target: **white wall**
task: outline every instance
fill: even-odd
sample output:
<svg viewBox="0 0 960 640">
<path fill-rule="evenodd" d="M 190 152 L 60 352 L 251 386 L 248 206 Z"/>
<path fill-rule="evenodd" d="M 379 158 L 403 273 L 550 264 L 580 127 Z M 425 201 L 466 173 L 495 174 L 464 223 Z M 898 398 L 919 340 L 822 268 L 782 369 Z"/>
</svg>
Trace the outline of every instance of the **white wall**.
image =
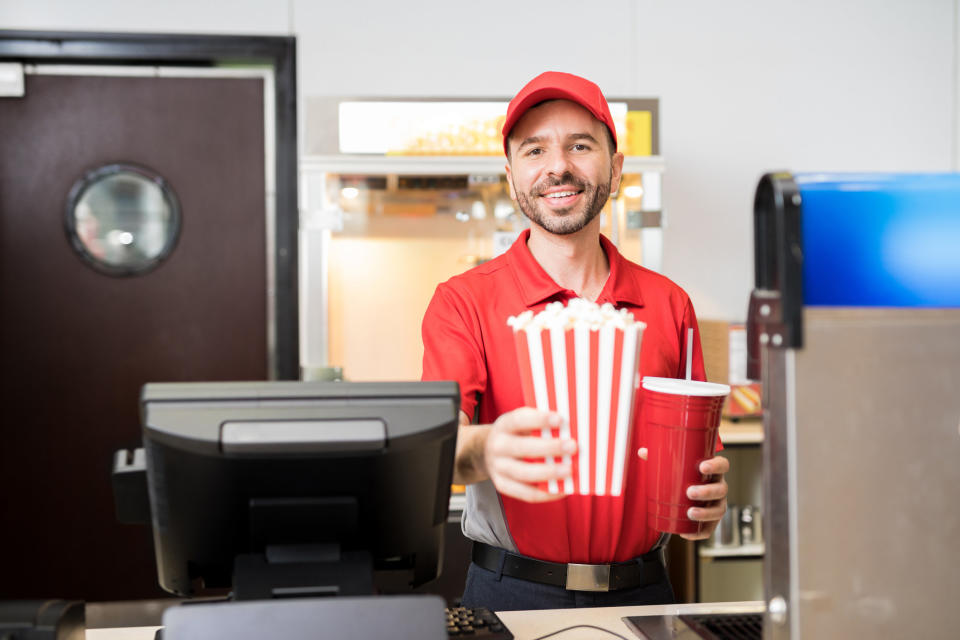
<svg viewBox="0 0 960 640">
<path fill-rule="evenodd" d="M 283 35 L 291 34 L 290 3 L 286 0 L 145 0 L 88 0 L 80 2 L 72 0 L 0 0 L 0 29 L 85 31 L 92 32 L 138 32 Z"/>
<path fill-rule="evenodd" d="M 664 193 L 668 227 L 664 239 L 663 271 L 689 290 L 700 316 L 742 320 L 752 282 L 752 196 L 758 177 L 767 170 L 950 170 L 957 140 L 957 0 L 811 0 L 804 2 L 733 0 L 631 0 L 527 2 L 519 0 L 391 2 L 387 1 L 233 0 L 147 2 L 143 0 L 0 0 L 1 28 L 268 34 L 295 34 L 298 38 L 300 99 L 321 95 L 449 95 L 510 97 L 529 77 L 549 68 L 590 76 L 611 96 L 653 96 L 661 98 L 661 144 L 667 164 Z"/>
<path fill-rule="evenodd" d="M 950 170 L 953 141 L 954 84 L 954 5 L 952 1 L 809 0 L 802 3 L 768 2 L 644 2 L 646 29 L 638 44 L 639 70 L 636 91 L 662 96 L 663 149 L 668 168 L 663 195 L 669 211 L 664 250 L 664 271 L 686 286 L 700 315 L 742 320 L 752 279 L 752 200 L 757 178 L 767 170 Z"/>
</svg>

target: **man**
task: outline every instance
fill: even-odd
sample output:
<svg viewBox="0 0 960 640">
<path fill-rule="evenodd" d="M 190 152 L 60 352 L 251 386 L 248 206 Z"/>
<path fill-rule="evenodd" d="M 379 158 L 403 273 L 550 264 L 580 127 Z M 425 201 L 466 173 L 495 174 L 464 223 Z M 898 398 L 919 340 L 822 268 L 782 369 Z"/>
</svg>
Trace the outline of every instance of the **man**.
<svg viewBox="0 0 960 640">
<path fill-rule="evenodd" d="M 424 380 L 456 380 L 460 385 L 462 409 L 456 452 L 454 481 L 468 485 L 462 531 L 475 542 L 462 603 L 502 610 L 669 603 L 674 596 L 663 566 L 663 536 L 646 525 L 646 497 L 639 471 L 645 449 L 630 467 L 623 496 L 555 496 L 536 488 L 536 483 L 570 476 L 570 465 L 531 462 L 576 453 L 577 442 L 569 439 L 545 440 L 538 436 L 541 428 L 560 425 L 560 416 L 524 407 L 512 333 L 506 319 L 527 310 L 539 311 L 549 302 L 577 297 L 625 308 L 644 323 L 640 375 L 684 377 L 686 328 L 694 328 L 693 377 L 705 379 L 695 316 L 687 294 L 666 278 L 625 260 L 600 232 L 599 214 L 611 192 L 618 188 L 623 162 L 609 108 L 598 86 L 588 80 L 565 73 L 547 72 L 530 81 L 510 103 L 503 130 L 510 195 L 532 223 L 505 254 L 439 285 L 423 319 Z M 717 480 L 690 489 L 689 497 L 704 501 L 687 515 L 706 524 L 704 532 L 691 538 L 707 538 L 726 509 L 726 459 L 715 457 L 700 464 L 700 472 Z"/>
</svg>

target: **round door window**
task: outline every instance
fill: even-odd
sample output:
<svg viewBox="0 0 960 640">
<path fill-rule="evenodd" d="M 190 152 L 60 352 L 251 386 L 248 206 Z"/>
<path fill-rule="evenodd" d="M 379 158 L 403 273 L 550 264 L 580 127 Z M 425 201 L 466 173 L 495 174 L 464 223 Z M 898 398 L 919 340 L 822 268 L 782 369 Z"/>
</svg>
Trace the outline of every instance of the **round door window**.
<svg viewBox="0 0 960 640">
<path fill-rule="evenodd" d="M 168 183 L 158 174 L 142 167 L 123 164 L 114 164 L 99 168 L 87 174 L 73 186 L 69 195 L 66 214 L 66 228 L 68 237 L 73 247 L 87 263 L 99 271 L 112 275 L 125 276 L 145 273 L 153 269 L 169 256 L 177 241 L 181 224 L 179 203 Z"/>
</svg>

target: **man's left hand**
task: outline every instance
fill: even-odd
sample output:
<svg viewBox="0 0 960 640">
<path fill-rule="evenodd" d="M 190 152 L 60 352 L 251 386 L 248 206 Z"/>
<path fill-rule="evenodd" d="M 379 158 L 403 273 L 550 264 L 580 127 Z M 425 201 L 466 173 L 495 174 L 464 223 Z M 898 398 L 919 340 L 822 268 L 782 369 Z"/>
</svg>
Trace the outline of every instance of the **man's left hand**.
<svg viewBox="0 0 960 640">
<path fill-rule="evenodd" d="M 689 540 L 696 540 L 709 538 L 717 526 L 727 507 L 727 499 L 728 487 L 723 475 L 729 471 L 730 465 L 727 458 L 720 456 L 716 456 L 710 459 L 702 461 L 699 466 L 699 471 L 712 481 L 706 484 L 692 485 L 687 490 L 687 495 L 689 499 L 705 502 L 700 506 L 691 507 L 687 514 L 690 519 L 704 523 L 701 532 L 692 534 L 678 534 L 683 538 Z"/>
</svg>

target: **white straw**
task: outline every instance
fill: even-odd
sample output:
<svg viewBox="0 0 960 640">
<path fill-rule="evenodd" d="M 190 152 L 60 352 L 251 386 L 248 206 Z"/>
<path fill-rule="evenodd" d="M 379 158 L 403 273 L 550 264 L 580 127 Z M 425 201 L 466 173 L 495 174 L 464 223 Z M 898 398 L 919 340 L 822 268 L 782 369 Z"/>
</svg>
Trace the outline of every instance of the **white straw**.
<svg viewBox="0 0 960 640">
<path fill-rule="evenodd" d="M 686 351 L 686 379 L 691 381 L 692 373 L 692 355 L 693 333 L 693 328 L 689 327 L 687 332 Z"/>
</svg>

